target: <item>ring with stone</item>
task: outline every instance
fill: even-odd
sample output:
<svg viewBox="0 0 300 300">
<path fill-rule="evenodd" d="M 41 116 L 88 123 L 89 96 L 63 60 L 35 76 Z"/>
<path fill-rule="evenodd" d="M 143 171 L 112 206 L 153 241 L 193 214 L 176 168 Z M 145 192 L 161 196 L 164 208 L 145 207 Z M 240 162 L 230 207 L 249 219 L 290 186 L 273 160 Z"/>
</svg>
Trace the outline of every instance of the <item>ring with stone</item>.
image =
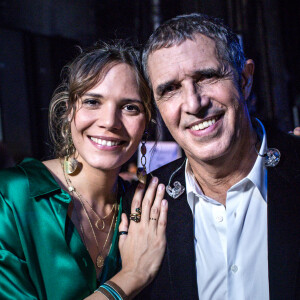
<svg viewBox="0 0 300 300">
<path fill-rule="evenodd" d="M 139 223 L 141 219 L 141 214 L 139 213 L 131 213 L 130 216 L 130 220 L 135 221 L 133 222 Z"/>
</svg>

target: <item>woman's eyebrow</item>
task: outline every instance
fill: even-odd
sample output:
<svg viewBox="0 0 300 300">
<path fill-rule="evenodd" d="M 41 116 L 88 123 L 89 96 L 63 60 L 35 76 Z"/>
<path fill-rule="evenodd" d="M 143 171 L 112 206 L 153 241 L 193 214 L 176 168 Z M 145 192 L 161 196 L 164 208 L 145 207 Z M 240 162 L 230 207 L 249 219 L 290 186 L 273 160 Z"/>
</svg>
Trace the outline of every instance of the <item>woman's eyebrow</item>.
<svg viewBox="0 0 300 300">
<path fill-rule="evenodd" d="M 83 96 L 88 96 L 98 98 L 103 98 L 103 95 L 96 93 L 88 93 L 90 92 L 83 94 Z"/>
</svg>

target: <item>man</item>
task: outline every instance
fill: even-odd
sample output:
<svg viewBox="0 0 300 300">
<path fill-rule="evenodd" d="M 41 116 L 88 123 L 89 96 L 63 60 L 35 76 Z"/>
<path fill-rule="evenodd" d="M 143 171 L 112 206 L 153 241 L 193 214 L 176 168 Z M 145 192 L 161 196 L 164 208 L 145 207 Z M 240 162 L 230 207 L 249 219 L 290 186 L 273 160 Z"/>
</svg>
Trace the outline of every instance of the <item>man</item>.
<svg viewBox="0 0 300 300">
<path fill-rule="evenodd" d="M 149 39 L 143 53 L 143 65 L 154 95 L 155 101 L 165 123 L 174 138 L 184 151 L 186 156 L 153 172 L 167 187 L 166 199 L 169 203 L 167 231 L 167 249 L 160 271 L 153 283 L 140 294 L 140 299 L 295 299 L 300 296 L 299 266 L 300 174 L 300 139 L 273 129 L 267 130 L 259 120 L 251 120 L 246 104 L 251 92 L 254 69 L 254 62 L 245 58 L 236 35 L 219 20 L 199 14 L 178 16 L 160 26 Z"/>
</svg>

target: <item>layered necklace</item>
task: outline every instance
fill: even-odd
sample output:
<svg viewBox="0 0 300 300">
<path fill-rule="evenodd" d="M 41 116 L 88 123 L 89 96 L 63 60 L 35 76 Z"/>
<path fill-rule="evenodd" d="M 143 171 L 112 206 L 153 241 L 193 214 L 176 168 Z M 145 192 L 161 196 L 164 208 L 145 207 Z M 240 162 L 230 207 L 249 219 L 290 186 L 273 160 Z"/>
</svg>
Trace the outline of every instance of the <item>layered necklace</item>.
<svg viewBox="0 0 300 300">
<path fill-rule="evenodd" d="M 72 194 L 72 198 L 75 211 L 77 218 L 78 223 L 80 227 L 81 232 L 84 244 L 88 249 L 85 239 L 85 235 L 83 227 L 80 221 L 79 214 L 73 199 L 77 198 L 78 199 L 86 216 L 94 238 L 97 248 L 98 254 L 96 258 L 95 264 L 100 270 L 104 264 L 104 251 L 108 241 L 114 223 L 116 223 L 117 207 L 116 203 L 114 203 L 109 213 L 105 216 L 101 218 L 92 207 L 87 200 L 85 200 L 81 194 L 76 190 L 66 172 L 62 164 L 63 171 L 65 180 L 67 184 L 69 192 Z M 95 226 L 98 230 L 103 231 L 106 225 L 104 220 L 109 216 L 114 211 L 113 215 L 112 220 L 110 224 L 108 233 L 101 252 L 94 228 Z M 85 202 L 90 208 L 96 217 L 97 217 L 97 221 L 92 226 L 92 221 L 85 206 L 83 202 Z"/>
</svg>

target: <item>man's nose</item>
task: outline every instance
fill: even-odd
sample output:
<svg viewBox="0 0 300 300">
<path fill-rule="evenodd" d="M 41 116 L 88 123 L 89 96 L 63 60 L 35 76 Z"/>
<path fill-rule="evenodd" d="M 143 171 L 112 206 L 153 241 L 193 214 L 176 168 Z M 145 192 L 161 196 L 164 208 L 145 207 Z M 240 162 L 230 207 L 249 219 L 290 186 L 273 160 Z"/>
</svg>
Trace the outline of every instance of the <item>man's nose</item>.
<svg viewBox="0 0 300 300">
<path fill-rule="evenodd" d="M 183 110 L 187 113 L 190 114 L 196 114 L 200 111 L 205 107 L 209 105 L 209 98 L 199 86 L 195 83 L 190 83 L 185 86 Z"/>
</svg>

